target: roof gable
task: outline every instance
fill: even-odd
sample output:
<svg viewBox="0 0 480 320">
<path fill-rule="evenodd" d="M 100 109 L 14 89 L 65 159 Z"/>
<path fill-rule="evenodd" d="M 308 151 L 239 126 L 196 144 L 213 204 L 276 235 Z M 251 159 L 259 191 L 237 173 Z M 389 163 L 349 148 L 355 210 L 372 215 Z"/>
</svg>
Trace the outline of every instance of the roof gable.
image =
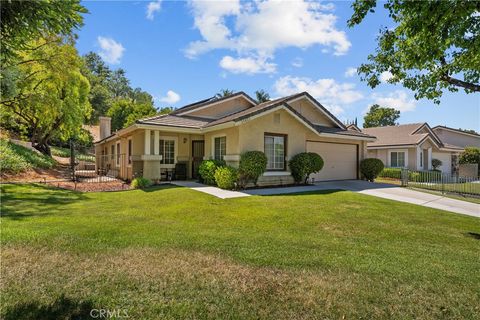
<svg viewBox="0 0 480 320">
<path fill-rule="evenodd" d="M 438 146 L 442 145 L 438 138 L 429 128 L 428 124 L 424 123 L 413 123 L 415 124 L 410 124 L 391 126 L 368 128 L 364 128 L 362 131 L 370 135 L 377 137 L 377 141 L 368 144 L 368 147 L 397 146 L 416 145 L 423 142 L 428 136 Z"/>
</svg>

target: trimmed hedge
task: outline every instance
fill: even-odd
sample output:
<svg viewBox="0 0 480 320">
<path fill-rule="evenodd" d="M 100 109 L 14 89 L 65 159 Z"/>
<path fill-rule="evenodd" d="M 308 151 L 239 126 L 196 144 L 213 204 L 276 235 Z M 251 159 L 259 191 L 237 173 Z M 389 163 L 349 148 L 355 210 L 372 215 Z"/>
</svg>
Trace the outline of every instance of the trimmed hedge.
<svg viewBox="0 0 480 320">
<path fill-rule="evenodd" d="M 379 177 L 384 178 L 401 179 L 401 168 L 384 168 L 380 173 L 378 176 Z"/>
<path fill-rule="evenodd" d="M 217 168 L 214 175 L 217 186 L 223 189 L 231 190 L 235 188 L 235 184 L 238 180 L 238 173 L 237 169 L 230 166 L 223 166 Z"/>
<path fill-rule="evenodd" d="M 324 162 L 320 155 L 312 152 L 305 152 L 294 155 L 289 162 L 289 167 L 293 177 L 296 183 L 303 183 L 307 184 L 309 175 L 313 173 L 319 172 L 324 166 Z"/>
<path fill-rule="evenodd" d="M 131 183 L 131 187 L 135 189 L 143 189 L 148 187 L 152 185 L 152 181 L 149 179 L 142 177 L 138 177 L 134 179 L 133 179 Z"/>
<path fill-rule="evenodd" d="M 239 182 L 242 188 L 244 188 L 248 182 L 252 181 L 256 186 L 259 177 L 265 172 L 268 160 L 265 154 L 261 151 L 247 151 L 241 155 L 238 172 L 239 174 Z"/>
<path fill-rule="evenodd" d="M 226 165 L 224 161 L 214 160 L 203 160 L 199 167 L 199 173 L 201 177 L 202 182 L 207 184 L 210 185 L 214 185 L 215 183 L 215 171 L 216 171 L 218 167 Z"/>
<path fill-rule="evenodd" d="M 384 168 L 384 164 L 383 163 L 380 159 L 372 158 L 365 158 L 367 159 L 363 159 L 360 163 L 360 170 L 364 177 L 369 181 L 373 182 L 376 177 L 381 173 Z"/>
</svg>

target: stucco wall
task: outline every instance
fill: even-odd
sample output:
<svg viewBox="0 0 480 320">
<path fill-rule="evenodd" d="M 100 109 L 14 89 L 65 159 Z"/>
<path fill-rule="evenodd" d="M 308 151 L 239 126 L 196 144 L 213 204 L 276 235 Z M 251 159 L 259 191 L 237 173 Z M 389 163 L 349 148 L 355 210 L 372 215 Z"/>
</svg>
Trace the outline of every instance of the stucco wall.
<svg viewBox="0 0 480 320">
<path fill-rule="evenodd" d="M 408 154 L 406 158 L 406 167 L 411 170 L 417 170 L 417 157 L 416 148 L 393 148 L 389 149 L 373 149 L 368 150 L 367 155 L 368 157 L 380 159 L 384 163 L 385 167 L 390 167 L 390 162 L 389 155 L 390 157 L 390 152 L 395 151 L 406 151 Z"/>
<path fill-rule="evenodd" d="M 239 126 L 234 126 L 236 127 L 232 127 L 220 130 L 209 132 L 204 134 L 205 140 L 205 159 L 211 159 L 214 157 L 213 146 L 215 137 L 219 137 L 226 136 L 226 156 L 236 156 L 238 157 L 241 152 L 239 145 Z"/>
</svg>

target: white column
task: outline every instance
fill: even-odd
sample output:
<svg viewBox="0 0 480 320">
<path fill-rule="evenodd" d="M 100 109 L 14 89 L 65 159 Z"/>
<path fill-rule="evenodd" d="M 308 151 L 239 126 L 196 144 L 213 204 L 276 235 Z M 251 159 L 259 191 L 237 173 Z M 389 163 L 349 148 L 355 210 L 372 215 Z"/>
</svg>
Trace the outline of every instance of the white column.
<svg viewBox="0 0 480 320">
<path fill-rule="evenodd" d="M 145 129 L 144 149 L 144 154 L 146 155 L 150 155 L 150 144 L 151 134 L 151 130 L 147 129 Z"/>
<path fill-rule="evenodd" d="M 432 147 L 428 148 L 428 157 L 427 159 L 428 163 L 427 161 L 428 166 L 428 170 L 431 170 L 432 168 L 432 162 L 431 164 L 432 156 L 432 148 L 430 148 Z"/>
<path fill-rule="evenodd" d="M 156 130 L 154 132 L 154 153 L 155 155 L 159 155 L 159 132 L 160 131 Z"/>
</svg>

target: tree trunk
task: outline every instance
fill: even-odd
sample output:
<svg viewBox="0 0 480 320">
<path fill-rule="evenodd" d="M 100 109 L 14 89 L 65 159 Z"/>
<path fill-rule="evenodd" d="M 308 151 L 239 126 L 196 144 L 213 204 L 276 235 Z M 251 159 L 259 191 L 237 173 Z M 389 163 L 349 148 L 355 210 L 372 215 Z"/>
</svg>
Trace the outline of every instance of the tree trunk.
<svg viewBox="0 0 480 320">
<path fill-rule="evenodd" d="M 42 153 L 48 156 L 51 156 L 51 150 L 49 146 L 46 142 L 40 142 L 42 143 L 37 143 L 33 145 L 33 147 Z"/>
</svg>

